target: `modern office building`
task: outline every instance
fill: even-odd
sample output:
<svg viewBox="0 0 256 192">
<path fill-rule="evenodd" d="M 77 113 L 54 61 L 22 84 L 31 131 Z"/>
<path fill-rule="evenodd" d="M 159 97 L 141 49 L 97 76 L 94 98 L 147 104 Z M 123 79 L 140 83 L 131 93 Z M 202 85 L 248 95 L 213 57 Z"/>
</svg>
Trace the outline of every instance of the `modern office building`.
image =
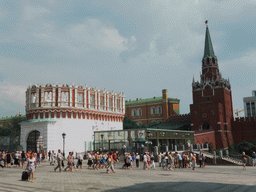
<svg viewBox="0 0 256 192">
<path fill-rule="evenodd" d="M 252 96 L 250 97 L 245 97 L 243 98 L 244 106 L 244 111 L 245 117 L 249 117 L 256 116 L 255 108 L 256 100 L 256 90 L 253 90 L 252 92 Z"/>
</svg>

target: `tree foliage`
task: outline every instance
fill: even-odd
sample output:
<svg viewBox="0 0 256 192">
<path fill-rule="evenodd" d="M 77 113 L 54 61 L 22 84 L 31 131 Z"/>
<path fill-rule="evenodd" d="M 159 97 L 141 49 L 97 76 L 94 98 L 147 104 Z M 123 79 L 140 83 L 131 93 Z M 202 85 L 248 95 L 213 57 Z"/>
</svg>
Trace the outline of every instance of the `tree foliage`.
<svg viewBox="0 0 256 192">
<path fill-rule="evenodd" d="M 229 151 L 232 153 L 237 153 L 242 154 L 240 153 L 244 152 L 248 155 L 250 155 L 254 152 L 256 152 L 256 141 L 254 140 L 249 141 L 251 142 L 244 141 L 241 143 L 235 144 L 231 147 L 229 147 Z"/>
<path fill-rule="evenodd" d="M 20 122 L 25 121 L 26 119 L 26 117 L 22 116 L 16 116 L 11 119 L 11 123 L 9 123 L 5 128 L 4 126 L 1 130 L 0 128 L 0 136 L 19 136 L 20 134 L 21 127 L 20 126 Z"/>
<path fill-rule="evenodd" d="M 123 125 L 123 129 L 132 129 L 145 128 L 146 126 L 144 124 L 140 125 L 137 124 L 136 121 L 134 121 L 126 117 L 124 117 Z"/>
</svg>

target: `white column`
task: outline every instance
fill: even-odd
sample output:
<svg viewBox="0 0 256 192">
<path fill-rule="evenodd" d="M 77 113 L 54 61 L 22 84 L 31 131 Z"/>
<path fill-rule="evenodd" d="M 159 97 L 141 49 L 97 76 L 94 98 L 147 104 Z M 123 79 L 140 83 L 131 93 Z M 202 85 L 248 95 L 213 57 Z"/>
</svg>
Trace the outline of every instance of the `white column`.
<svg viewBox="0 0 256 192">
<path fill-rule="evenodd" d="M 57 92 L 58 90 L 58 100 L 57 101 L 58 105 L 56 105 L 60 107 L 61 105 L 61 87 L 58 87 Z"/>
<path fill-rule="evenodd" d="M 106 101 L 107 111 L 111 110 L 109 108 L 109 94 L 107 93 Z"/>
<path fill-rule="evenodd" d="M 77 98 L 77 88 L 75 88 L 75 102 L 74 106 L 77 107 L 77 101 L 78 103 Z"/>
<path fill-rule="evenodd" d="M 26 93 L 28 94 L 27 97 L 27 109 L 30 109 L 31 107 L 31 101 L 32 103 L 31 94 L 31 89 L 30 87 Z"/>
<path fill-rule="evenodd" d="M 94 100 L 95 98 L 94 105 L 94 109 L 99 109 L 96 107 L 98 107 L 97 94 L 98 96 L 97 91 L 95 88 Z"/>
<path fill-rule="evenodd" d="M 39 89 L 40 88 L 36 87 L 36 98 L 35 103 L 36 101 L 36 107 L 39 107 Z"/>
<path fill-rule="evenodd" d="M 55 106 L 55 96 L 56 92 L 55 94 L 56 88 L 54 86 L 52 89 L 52 105 L 50 106 Z"/>
<path fill-rule="evenodd" d="M 72 101 L 73 93 L 72 88 L 69 88 L 69 106 L 72 107 L 73 105 L 72 106 Z"/>
<path fill-rule="evenodd" d="M 97 104 L 99 104 L 97 106 L 99 107 L 97 107 L 99 111 L 100 109 L 100 104 L 101 106 L 100 99 L 100 92 L 98 90 L 98 94 L 96 95 L 98 95 L 98 99 L 96 100 L 98 100 Z"/>
<path fill-rule="evenodd" d="M 88 94 L 88 108 L 90 108 L 90 97 L 91 99 L 90 94 L 90 89 L 89 87 Z"/>
<path fill-rule="evenodd" d="M 104 92 L 103 99 L 103 104 L 104 102 L 103 109 L 104 110 L 106 110 L 107 105 L 106 104 L 106 92 Z"/>
<path fill-rule="evenodd" d="M 41 107 L 45 107 L 44 106 L 45 99 L 44 88 L 41 88 Z"/>
<path fill-rule="evenodd" d="M 84 91 L 84 108 L 87 108 L 87 93 L 86 89 L 82 90 Z"/>
</svg>

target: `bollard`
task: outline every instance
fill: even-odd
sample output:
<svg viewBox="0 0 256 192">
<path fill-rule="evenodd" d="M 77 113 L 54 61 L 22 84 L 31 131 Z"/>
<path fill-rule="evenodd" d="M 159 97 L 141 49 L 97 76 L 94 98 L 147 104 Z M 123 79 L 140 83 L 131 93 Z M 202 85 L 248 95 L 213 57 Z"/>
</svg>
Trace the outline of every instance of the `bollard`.
<svg viewBox="0 0 256 192">
<path fill-rule="evenodd" d="M 193 152 L 193 145 L 190 146 L 191 152 Z"/>
<path fill-rule="evenodd" d="M 206 147 L 208 150 L 209 148 L 209 144 L 207 142 Z"/>
<path fill-rule="evenodd" d="M 220 149 L 219 154 L 219 155 L 222 160 L 223 156 L 223 151 L 221 150 Z"/>
<path fill-rule="evenodd" d="M 216 159 L 216 152 L 214 150 L 213 155 L 213 164 L 217 164 Z"/>
<path fill-rule="evenodd" d="M 204 147 L 203 143 L 201 146 L 201 149 L 205 148 Z"/>
<path fill-rule="evenodd" d="M 175 152 L 177 152 L 177 145 L 175 145 Z"/>
<path fill-rule="evenodd" d="M 229 157 L 229 152 L 230 151 L 226 150 L 226 156 Z"/>
<path fill-rule="evenodd" d="M 183 151 L 185 151 L 185 146 L 183 144 Z"/>
<path fill-rule="evenodd" d="M 168 152 L 168 146 L 166 144 L 166 152 Z"/>
</svg>

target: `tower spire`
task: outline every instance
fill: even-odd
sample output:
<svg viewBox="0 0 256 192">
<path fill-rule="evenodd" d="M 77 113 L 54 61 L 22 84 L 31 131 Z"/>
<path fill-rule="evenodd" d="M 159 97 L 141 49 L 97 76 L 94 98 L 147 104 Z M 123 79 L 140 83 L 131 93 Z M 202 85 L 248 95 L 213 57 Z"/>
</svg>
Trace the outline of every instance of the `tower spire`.
<svg viewBox="0 0 256 192">
<path fill-rule="evenodd" d="M 205 21 L 206 27 L 205 42 L 204 54 L 203 59 L 209 57 L 209 58 L 213 58 L 213 56 L 216 60 L 218 58 L 215 56 L 211 40 L 210 33 L 208 27 L 208 20 Z"/>
</svg>

